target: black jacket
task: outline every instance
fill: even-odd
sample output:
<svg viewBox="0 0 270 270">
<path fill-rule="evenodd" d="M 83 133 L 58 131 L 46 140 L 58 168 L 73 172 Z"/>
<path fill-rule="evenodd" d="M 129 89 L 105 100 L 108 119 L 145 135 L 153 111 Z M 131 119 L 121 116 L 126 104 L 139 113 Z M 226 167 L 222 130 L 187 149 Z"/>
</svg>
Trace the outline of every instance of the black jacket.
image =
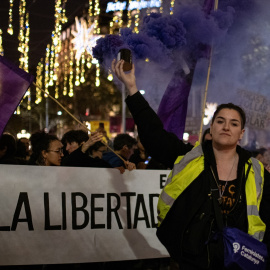
<svg viewBox="0 0 270 270">
<path fill-rule="evenodd" d="M 104 160 L 97 157 L 97 158 L 90 157 L 87 153 L 83 153 L 81 150 L 81 147 L 80 147 L 67 156 L 63 158 L 61 166 L 82 167 L 89 167 L 108 168 L 112 168 L 112 166 Z"/>
<path fill-rule="evenodd" d="M 157 231 L 157 235 L 172 257 L 180 263 L 184 260 L 192 265 L 197 265 L 203 268 L 208 268 L 209 264 L 209 260 L 216 260 L 223 263 L 223 250 L 222 243 L 214 243 L 208 247 L 204 244 L 209 238 L 212 231 L 216 230 L 216 225 L 210 193 L 210 180 L 213 175 L 209 167 L 211 167 L 218 180 L 215 159 L 211 141 L 208 141 L 202 145 L 205 158 L 205 169 L 177 199 L 168 213 L 166 217 Z M 134 95 L 127 97 L 126 102 L 138 128 L 138 132 L 142 143 L 150 155 L 160 162 L 172 169 L 174 162 L 179 155 L 184 155 L 194 147 L 192 145 L 184 143 L 173 134 L 165 131 L 159 118 L 139 92 Z M 247 232 L 247 216 L 245 192 L 245 183 L 246 179 L 244 166 L 252 154 L 239 146 L 237 146 L 237 152 L 239 156 L 238 171 L 238 185 L 235 208 L 226 216 L 224 221 L 225 225 L 235 227 Z M 260 216 L 267 226 L 264 242 L 270 247 L 269 231 L 270 225 L 270 175 L 265 169 L 265 182 L 260 210 Z"/>
</svg>

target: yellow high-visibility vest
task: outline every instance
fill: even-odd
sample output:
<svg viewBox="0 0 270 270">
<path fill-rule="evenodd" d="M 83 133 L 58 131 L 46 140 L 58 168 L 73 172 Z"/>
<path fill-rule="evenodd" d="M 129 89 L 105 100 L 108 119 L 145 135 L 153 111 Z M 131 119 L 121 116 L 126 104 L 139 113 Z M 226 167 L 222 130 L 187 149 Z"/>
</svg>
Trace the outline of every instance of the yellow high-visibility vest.
<svg viewBox="0 0 270 270">
<path fill-rule="evenodd" d="M 173 168 L 168 177 L 166 184 L 159 197 L 158 206 L 158 226 L 161 224 L 175 201 L 182 193 L 200 174 L 204 169 L 204 156 L 201 145 L 194 147 L 194 148 L 184 156 L 179 156 L 176 160 Z M 252 164 L 248 176 L 245 187 L 246 200 L 247 204 L 248 234 L 252 236 L 257 240 L 262 241 L 265 233 L 266 226 L 259 216 L 259 209 L 261 201 L 264 181 L 264 169 L 263 164 L 254 158 L 250 158 L 249 161 L 245 165 L 245 176 L 246 174 L 250 163 Z"/>
</svg>

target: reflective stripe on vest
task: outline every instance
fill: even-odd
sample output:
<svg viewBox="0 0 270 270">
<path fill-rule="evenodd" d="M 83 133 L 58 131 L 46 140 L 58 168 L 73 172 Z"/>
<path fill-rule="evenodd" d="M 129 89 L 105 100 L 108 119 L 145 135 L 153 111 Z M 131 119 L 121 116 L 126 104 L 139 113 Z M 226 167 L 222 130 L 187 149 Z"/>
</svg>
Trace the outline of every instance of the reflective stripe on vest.
<svg viewBox="0 0 270 270">
<path fill-rule="evenodd" d="M 245 187 L 247 206 L 248 228 L 248 234 L 252 236 L 257 240 L 262 241 L 265 233 L 266 226 L 260 218 L 259 214 L 259 210 L 262 197 L 263 186 L 264 182 L 264 169 L 263 165 L 255 158 L 251 158 L 252 165 L 247 179 Z M 245 168 L 245 172 L 247 173 L 248 165 L 246 164 Z"/>
<path fill-rule="evenodd" d="M 195 147 L 189 152 L 184 156 L 179 156 L 176 160 L 173 169 L 169 175 L 166 184 L 161 193 L 159 198 L 158 205 L 158 227 L 165 217 L 167 213 L 177 198 L 186 188 L 192 181 L 198 177 L 200 173 L 204 170 L 204 164 L 203 159 L 204 161 L 203 153 L 201 145 Z"/>
<path fill-rule="evenodd" d="M 204 169 L 204 158 L 201 146 L 199 145 L 193 149 L 184 156 L 179 156 L 176 161 L 174 167 L 169 176 L 165 186 L 160 195 L 158 203 L 158 226 L 161 224 L 173 204 L 178 197 L 199 175 Z M 249 234 L 258 240 L 262 241 L 266 227 L 259 216 L 259 208 L 261 200 L 264 180 L 264 168 L 262 164 L 252 157 L 248 162 L 253 162 L 246 182 L 245 189 L 247 204 L 248 232 Z M 248 163 L 245 166 L 245 176 L 248 169 Z"/>
</svg>

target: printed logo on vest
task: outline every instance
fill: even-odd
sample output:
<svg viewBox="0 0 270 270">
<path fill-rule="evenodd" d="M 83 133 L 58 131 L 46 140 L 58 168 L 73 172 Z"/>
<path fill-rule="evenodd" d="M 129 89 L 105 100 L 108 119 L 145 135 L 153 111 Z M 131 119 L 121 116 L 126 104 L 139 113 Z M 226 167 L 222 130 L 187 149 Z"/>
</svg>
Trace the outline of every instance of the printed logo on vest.
<svg viewBox="0 0 270 270">
<path fill-rule="evenodd" d="M 248 260 L 257 265 L 261 263 L 259 262 L 265 262 L 265 260 L 263 256 L 257 252 L 249 248 L 248 248 L 244 245 L 241 246 L 238 242 L 235 242 L 231 245 L 233 245 L 233 250 L 235 254 L 239 252 L 237 251 L 242 251 L 240 252 L 240 256 L 241 256 Z"/>
<path fill-rule="evenodd" d="M 236 242 L 234 242 L 233 245 L 233 249 L 234 253 L 237 253 L 238 252 L 240 248 L 240 244 Z"/>
</svg>

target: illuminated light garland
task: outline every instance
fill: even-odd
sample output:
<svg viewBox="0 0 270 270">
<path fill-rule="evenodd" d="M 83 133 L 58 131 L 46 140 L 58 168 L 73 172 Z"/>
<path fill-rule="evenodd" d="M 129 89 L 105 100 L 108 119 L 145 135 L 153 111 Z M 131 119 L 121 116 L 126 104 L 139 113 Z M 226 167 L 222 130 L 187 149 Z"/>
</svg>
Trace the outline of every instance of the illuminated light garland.
<svg viewBox="0 0 270 270">
<path fill-rule="evenodd" d="M 9 16 L 8 27 L 7 32 L 11 35 L 13 35 L 13 24 L 12 26 L 13 18 L 12 12 L 13 8 L 13 0 L 8 1 L 10 2 L 9 12 Z"/>
<path fill-rule="evenodd" d="M 122 28 L 123 24 L 123 10 L 119 10 L 121 11 L 115 12 L 115 16 L 113 18 L 113 22 L 112 27 L 114 28 L 110 29 L 113 35 L 113 30 L 115 29 L 112 29 L 118 27 L 119 29 Z"/>
<path fill-rule="evenodd" d="M 18 37 L 19 43 L 18 51 L 22 53 L 23 53 L 24 49 L 23 47 L 25 46 L 23 45 L 24 39 L 24 28 L 25 24 L 24 21 L 25 16 L 26 4 L 25 0 L 21 0 L 19 6 L 19 20 L 20 28 Z"/>
<path fill-rule="evenodd" d="M 93 6 L 92 2 L 94 1 L 90 0 L 89 0 L 89 4 L 88 15 L 89 15 L 88 20 L 88 24 L 89 26 L 92 24 L 92 20 L 91 22 L 93 15 Z"/>
<path fill-rule="evenodd" d="M 29 56 L 28 58 L 29 46 L 29 36 L 30 32 L 29 21 L 29 13 L 25 13 L 25 1 L 21 1 L 22 7 L 21 5 L 20 16 L 20 21 L 19 46 L 18 50 L 20 51 L 20 56 L 19 60 L 20 64 L 19 67 L 23 69 L 27 72 L 28 72 L 28 64 Z M 25 94 L 23 98 L 23 99 L 27 97 L 27 110 L 31 110 L 31 94 L 30 87 Z"/>
<path fill-rule="evenodd" d="M 110 20 L 109 29 L 109 33 L 112 34 L 113 34 L 113 32 L 114 20 L 112 20 L 111 22 Z"/>
<path fill-rule="evenodd" d="M 122 28 L 123 22 L 123 9 L 119 9 L 121 10 L 114 12 L 114 15 L 112 21 L 110 23 L 110 34 L 113 34 L 114 32 L 114 30 L 117 26 L 119 29 Z M 118 4 L 118 0 L 116 0 L 115 2 L 116 6 Z"/>
<path fill-rule="evenodd" d="M 20 28 L 18 37 L 19 43 L 18 50 L 21 54 L 20 53 L 20 57 L 19 61 L 20 63 L 19 67 L 21 68 L 24 68 L 24 60 L 25 42 L 25 37 L 24 33 L 25 25 L 25 18 L 26 4 L 25 0 L 21 0 L 20 2 L 19 9 L 19 20 Z"/>
<path fill-rule="evenodd" d="M 63 0 L 63 3 L 61 7 L 62 0 L 55 0 L 55 12 L 54 16 L 55 20 L 54 30 L 52 31 L 51 40 L 51 46 L 47 45 L 46 51 L 45 66 L 45 72 L 44 81 L 45 91 L 48 92 L 49 86 L 53 86 L 56 81 L 55 97 L 59 97 L 59 80 L 58 76 L 59 68 L 59 59 L 62 45 L 61 40 L 62 24 L 67 22 L 66 11 L 65 7 L 67 0 Z M 44 94 L 45 97 L 49 97 L 45 93 Z"/>
<path fill-rule="evenodd" d="M 99 4 L 99 0 L 96 0 L 95 2 L 94 17 L 94 26 L 95 24 L 94 34 L 100 34 L 100 30 L 98 22 L 99 18 L 100 11 Z"/>
<path fill-rule="evenodd" d="M 127 23 L 127 27 L 130 28 L 132 23 L 132 20 L 131 11 L 132 10 L 128 9 L 127 14 L 128 22 Z"/>
<path fill-rule="evenodd" d="M 43 60 L 42 58 L 41 60 L 38 64 L 37 69 L 36 75 L 37 73 L 36 80 L 36 85 L 40 86 L 38 87 L 36 87 L 36 97 L 35 104 L 39 104 L 42 100 L 42 90 L 41 92 L 40 88 L 43 88 L 43 82 L 42 84 L 43 78 L 43 72 L 44 66 L 42 62 Z"/>
<path fill-rule="evenodd" d="M 75 75 L 76 73 L 75 78 L 75 85 L 78 86 L 80 85 L 80 75 L 79 77 L 80 71 L 80 62 L 78 59 L 76 62 L 76 68 L 75 71 L 76 71 Z"/>
<path fill-rule="evenodd" d="M 80 82 L 83 83 L 85 82 L 85 76 L 84 78 L 85 72 L 85 55 L 83 52 L 81 59 L 81 71 L 80 75 L 81 74 L 80 78 Z"/>
<path fill-rule="evenodd" d="M 3 56 L 4 54 L 4 50 L 2 44 L 2 31 L 0 28 L 0 55 Z"/>
<path fill-rule="evenodd" d="M 64 59 L 64 82 L 63 91 L 63 95 L 66 96 L 67 94 L 67 89 L 68 73 L 68 58 L 67 54 L 65 54 Z"/>
<path fill-rule="evenodd" d="M 135 19 L 135 23 L 134 32 L 137 33 L 139 32 L 138 26 L 139 28 L 140 13 L 139 4 L 140 0 L 137 0 L 138 6 L 136 10 Z"/>
<path fill-rule="evenodd" d="M 54 71 L 53 80 L 57 82 L 58 84 L 59 82 L 58 78 L 59 68 L 59 57 L 60 53 L 58 51 L 55 55 L 54 67 Z"/>
<path fill-rule="evenodd" d="M 96 66 L 96 79 L 95 83 L 96 87 L 99 87 L 100 85 L 100 78 L 99 80 L 100 72 L 100 67 L 99 63 L 97 59 L 93 58 L 92 60 L 92 64 L 95 64 Z"/>
<path fill-rule="evenodd" d="M 31 93 L 28 89 L 27 93 L 28 91 L 28 99 L 27 106 L 27 110 L 31 110 Z"/>
<path fill-rule="evenodd" d="M 56 82 L 55 93 L 55 99 L 58 99 L 59 97 L 59 81 Z"/>
<path fill-rule="evenodd" d="M 29 37 L 30 33 L 29 20 L 29 13 L 26 13 L 25 30 L 24 47 L 24 53 L 23 51 L 24 57 L 24 70 L 28 72 L 28 65 L 29 59 L 28 55 L 29 51 Z"/>
<path fill-rule="evenodd" d="M 72 47 L 70 50 L 70 54 L 69 69 L 70 69 L 69 76 L 70 74 L 69 79 L 69 94 L 68 92 L 69 97 L 72 97 L 74 93 L 73 92 L 73 61 L 74 55 Z"/>
<path fill-rule="evenodd" d="M 174 8 L 175 2 L 175 0 L 171 0 L 170 14 L 171 15 L 173 15 Z"/>
<path fill-rule="evenodd" d="M 163 13 L 163 0 L 160 0 L 160 5 L 159 12 L 162 13 Z"/>
<path fill-rule="evenodd" d="M 54 74 L 54 65 L 55 51 L 55 47 L 53 43 L 51 46 L 50 54 L 49 58 L 50 56 L 49 73 L 49 86 L 53 86 L 54 82 L 53 84 Z"/>
<path fill-rule="evenodd" d="M 91 61 L 92 57 L 89 53 L 87 56 L 86 65 L 88 69 L 90 69 L 92 65 Z"/>
<path fill-rule="evenodd" d="M 50 46 L 48 43 L 46 50 L 45 67 L 45 77 L 44 81 L 45 87 L 45 91 L 49 93 L 48 89 L 49 85 L 50 76 L 49 71 L 50 73 L 49 69 L 50 61 L 49 63 L 50 57 Z M 44 95 L 47 99 L 48 95 L 45 93 L 44 94 Z"/>
<path fill-rule="evenodd" d="M 96 87 L 99 87 L 100 85 L 100 77 L 99 79 L 100 75 L 100 68 L 99 63 L 96 63 L 96 82 L 95 83 Z"/>
<path fill-rule="evenodd" d="M 66 16 L 66 9 L 65 8 L 67 0 L 65 0 L 63 1 L 62 10 L 62 15 L 61 20 L 62 24 L 69 22 L 68 21 L 67 17 Z"/>
<path fill-rule="evenodd" d="M 52 73 L 50 77 L 50 85 L 53 85 L 55 80 L 59 85 L 58 76 L 59 67 L 59 63 L 58 59 L 61 51 L 62 46 L 61 41 L 62 23 L 66 23 L 67 19 L 65 15 L 65 9 L 63 12 L 63 9 L 61 5 L 61 0 L 56 0 L 55 3 L 55 28 L 52 35 L 52 39 L 53 49 L 51 53 L 52 53 L 52 60 L 51 67 Z M 66 2 L 66 0 L 64 0 L 63 4 L 63 8 L 65 6 Z"/>
</svg>

